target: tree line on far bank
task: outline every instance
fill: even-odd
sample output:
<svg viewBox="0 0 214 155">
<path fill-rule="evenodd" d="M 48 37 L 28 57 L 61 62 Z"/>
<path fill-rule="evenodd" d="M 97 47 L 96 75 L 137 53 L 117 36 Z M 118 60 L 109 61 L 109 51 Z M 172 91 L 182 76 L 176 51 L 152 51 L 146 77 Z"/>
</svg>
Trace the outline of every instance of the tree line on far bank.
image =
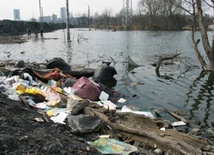
<svg viewBox="0 0 214 155">
<path fill-rule="evenodd" d="M 191 29 L 191 25 L 192 19 L 190 15 L 178 14 L 172 15 L 174 14 L 167 16 L 159 15 L 151 17 L 150 15 L 146 14 L 145 15 L 141 14 L 135 14 L 132 18 L 132 30 L 159 30 L 170 31 L 189 30 Z M 122 10 L 121 13 L 115 16 L 110 16 L 110 12 L 109 14 L 107 9 L 104 14 L 98 15 L 98 14 L 94 17 L 89 19 L 89 23 L 87 18 L 83 17 L 81 17 L 77 18 L 78 23 L 74 24 L 70 23 L 70 27 L 85 27 L 101 29 L 106 29 L 123 30 L 122 21 Z M 26 29 L 31 29 L 31 32 L 34 33 L 39 32 L 41 28 L 41 26 L 39 22 L 27 21 L 17 21 L 7 20 L 4 20 L 0 21 L 0 35 L 21 35 L 27 33 Z M 65 29 L 66 27 L 66 23 L 46 23 L 44 22 L 42 26 L 44 31 L 45 32 L 49 32 L 60 29 Z M 208 15 L 207 14 L 204 19 L 206 27 L 208 28 L 208 26 L 212 24 L 213 19 L 214 18 Z"/>
<path fill-rule="evenodd" d="M 193 10 L 192 6 L 188 7 L 189 3 L 194 3 L 194 0 L 139 0 L 138 4 L 138 8 L 132 14 L 132 24 L 131 26 L 133 30 L 170 30 L 168 31 L 181 30 L 186 29 L 191 30 L 191 26 L 193 21 L 193 18 L 191 13 Z M 100 16 L 97 12 L 95 14 L 91 20 L 91 26 L 97 28 L 123 29 L 122 24 L 122 22 L 123 10 L 122 10 L 117 14 L 114 17 L 112 14 L 112 10 L 110 9 L 105 9 L 101 15 Z M 203 14 L 204 22 L 205 26 L 207 27 L 213 23 L 213 17 L 212 17 L 204 12 Z"/>
<path fill-rule="evenodd" d="M 4 20 L 0 21 L 0 35 L 6 35 L 13 36 L 22 35 L 27 33 L 27 29 L 29 33 L 29 29 L 31 33 L 39 33 L 42 28 L 44 32 L 50 32 L 55 30 L 62 29 L 66 27 L 66 24 L 64 23 L 43 23 L 42 26 L 39 22 L 29 21 L 17 21 L 7 20 Z"/>
<path fill-rule="evenodd" d="M 187 30 L 191 30 L 193 21 L 192 13 L 194 9 L 194 4 L 191 9 L 191 7 L 184 8 L 183 5 L 186 6 L 189 4 L 194 2 L 194 0 L 139 0 L 138 5 L 139 3 L 137 10 L 134 10 L 132 17 L 132 21 L 131 30 L 157 30 L 172 31 Z M 70 27 L 86 27 L 91 28 L 104 29 L 123 30 L 122 22 L 123 12 L 123 8 L 119 13 L 115 15 L 112 14 L 112 10 L 110 8 L 104 10 L 102 14 L 95 13 L 92 17 L 88 18 L 88 16 L 84 14 L 80 17 L 70 20 Z M 41 28 L 41 24 L 39 22 L 31 21 L 20 21 L 2 20 L 0 23 L 0 35 L 20 35 L 26 33 L 26 29 L 30 29 L 32 33 L 40 32 Z M 42 25 L 43 32 L 48 32 L 53 31 L 58 29 L 62 29 L 66 28 L 66 23 L 45 23 L 45 21 Z M 207 30 L 208 26 L 213 24 L 213 17 L 203 12 L 203 22 Z M 195 22 L 195 27 L 199 27 L 199 23 Z"/>
<path fill-rule="evenodd" d="M 180 14 L 171 15 L 167 16 L 158 15 L 153 17 L 147 14 L 145 15 L 140 14 L 136 15 L 133 15 L 132 20 L 131 30 L 153 30 L 172 31 L 187 30 L 191 30 L 191 27 L 192 19 L 190 15 Z M 99 29 L 108 29 L 123 30 L 122 21 L 122 14 L 116 15 L 115 17 L 102 14 L 103 15 L 96 16 L 96 18 L 91 19 L 91 23 L 90 27 Z M 213 18 L 208 15 L 204 18 L 207 29 L 208 27 L 208 26 L 212 24 Z"/>
</svg>

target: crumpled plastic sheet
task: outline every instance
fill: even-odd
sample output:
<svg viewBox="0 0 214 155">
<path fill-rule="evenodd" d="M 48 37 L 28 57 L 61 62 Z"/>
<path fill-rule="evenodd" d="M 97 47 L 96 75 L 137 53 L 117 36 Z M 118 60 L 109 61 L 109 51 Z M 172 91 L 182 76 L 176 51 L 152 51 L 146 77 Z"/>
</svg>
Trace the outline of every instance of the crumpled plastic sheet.
<svg viewBox="0 0 214 155">
<path fill-rule="evenodd" d="M 115 139 L 104 138 L 100 138 L 93 142 L 88 142 L 88 144 L 94 147 L 98 151 L 103 154 L 114 154 L 129 155 L 129 154 L 134 152 L 138 152 L 138 149 L 135 147 L 129 144 L 119 141 Z"/>
<path fill-rule="evenodd" d="M 100 128 L 101 120 L 100 118 L 99 120 L 99 118 L 95 116 L 90 116 L 81 114 L 79 115 L 68 115 L 67 120 L 68 125 L 73 133 L 86 133 L 95 132 Z"/>
</svg>

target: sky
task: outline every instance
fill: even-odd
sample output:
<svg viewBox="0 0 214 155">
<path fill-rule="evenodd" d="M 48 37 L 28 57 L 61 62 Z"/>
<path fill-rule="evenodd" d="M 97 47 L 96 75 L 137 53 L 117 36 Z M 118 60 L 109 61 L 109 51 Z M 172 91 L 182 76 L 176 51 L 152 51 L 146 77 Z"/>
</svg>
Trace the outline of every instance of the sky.
<svg viewBox="0 0 214 155">
<path fill-rule="evenodd" d="M 123 0 L 69 0 L 69 11 L 75 16 L 77 16 L 84 13 L 87 14 L 88 10 L 88 5 L 90 8 L 90 12 L 92 16 L 96 13 L 102 14 L 103 11 L 107 9 L 111 9 L 112 15 L 113 15 L 120 12 L 123 6 Z M 39 17 L 39 0 L 0 0 L 2 2 L 0 6 L 0 20 L 7 19 L 13 20 L 14 19 L 13 12 L 14 9 L 19 9 L 20 11 L 20 16 L 21 20 L 31 20 L 29 19 L 34 18 L 38 19 Z M 60 8 L 62 7 L 66 7 L 66 0 L 41 0 L 41 4 L 43 8 L 43 16 L 47 16 L 51 15 L 56 14 L 59 19 L 60 17 Z M 133 12 L 137 7 L 137 2 L 140 0 L 132 0 L 132 2 Z"/>
</svg>

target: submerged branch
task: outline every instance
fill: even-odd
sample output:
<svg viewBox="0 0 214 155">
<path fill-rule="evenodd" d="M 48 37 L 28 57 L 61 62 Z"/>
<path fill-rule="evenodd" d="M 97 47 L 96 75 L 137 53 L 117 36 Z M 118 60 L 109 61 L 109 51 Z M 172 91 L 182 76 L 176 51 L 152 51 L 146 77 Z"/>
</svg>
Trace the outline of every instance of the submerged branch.
<svg viewBox="0 0 214 155">
<path fill-rule="evenodd" d="M 176 57 L 180 55 L 182 53 L 177 53 L 179 54 L 175 54 L 171 56 L 166 56 L 164 57 L 160 56 L 156 67 L 156 73 L 159 78 L 160 76 L 159 69 L 162 61 L 167 60 L 172 60 Z"/>
</svg>

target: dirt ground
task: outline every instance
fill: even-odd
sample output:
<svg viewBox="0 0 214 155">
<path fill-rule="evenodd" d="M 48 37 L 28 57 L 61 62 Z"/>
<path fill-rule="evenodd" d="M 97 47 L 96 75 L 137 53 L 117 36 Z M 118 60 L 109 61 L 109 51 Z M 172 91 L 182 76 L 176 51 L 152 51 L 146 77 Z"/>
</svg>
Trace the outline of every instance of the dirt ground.
<svg viewBox="0 0 214 155">
<path fill-rule="evenodd" d="M 15 101 L 8 99 L 5 95 L 0 93 L 0 150 L 0 154 L 4 155 L 17 154 L 35 154 L 33 155 L 40 154 L 38 155 L 45 154 L 50 154 L 54 155 L 55 154 L 59 155 L 66 154 L 73 155 L 77 154 L 86 155 L 96 155 L 101 154 L 89 146 L 86 142 L 86 140 L 83 135 L 75 135 L 70 132 L 68 127 L 65 125 L 56 124 L 52 122 L 39 122 L 34 119 L 37 118 L 43 118 L 43 115 L 38 113 L 36 109 L 32 109 L 27 107 L 21 102 Z"/>
</svg>

